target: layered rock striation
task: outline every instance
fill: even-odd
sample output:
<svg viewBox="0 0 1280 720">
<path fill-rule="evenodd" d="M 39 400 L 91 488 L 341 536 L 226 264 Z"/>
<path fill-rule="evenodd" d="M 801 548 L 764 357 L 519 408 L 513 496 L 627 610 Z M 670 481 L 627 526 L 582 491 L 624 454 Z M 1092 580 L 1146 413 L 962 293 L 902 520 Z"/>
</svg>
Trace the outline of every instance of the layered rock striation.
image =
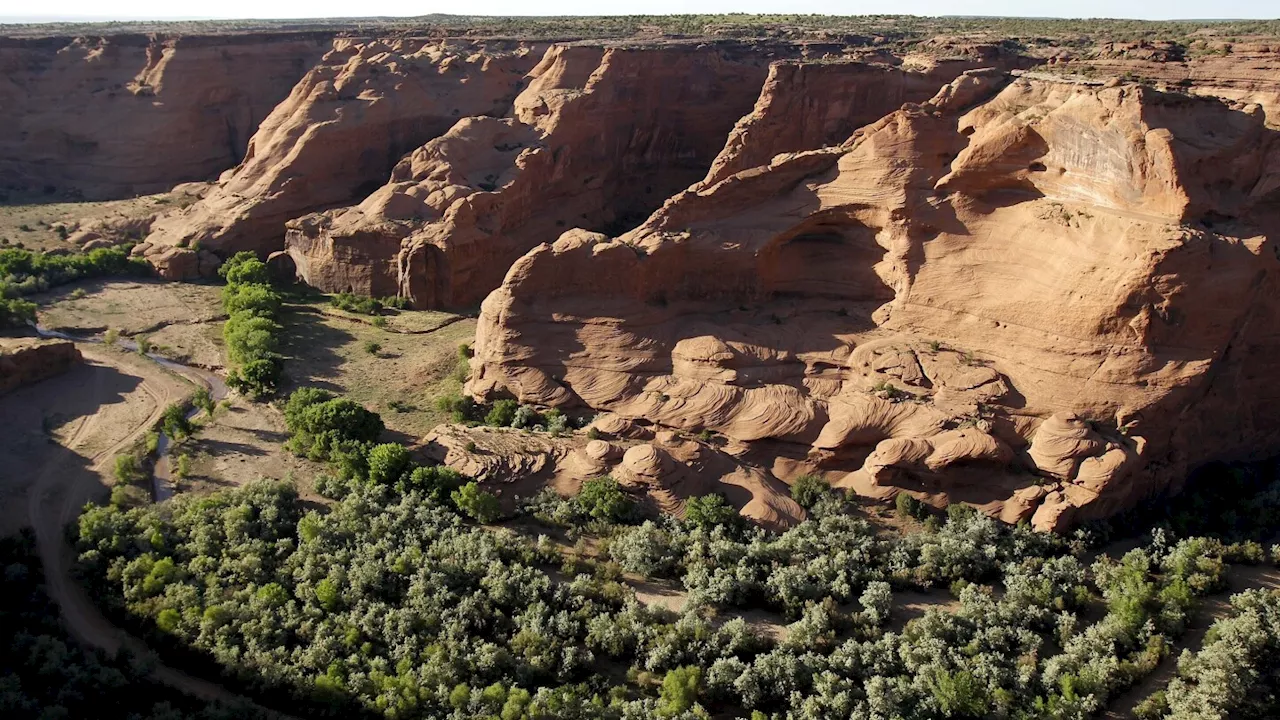
<svg viewBox="0 0 1280 720">
<path fill-rule="evenodd" d="M 247 249 L 264 254 L 283 248 L 285 222 L 312 211 L 353 202 L 377 187 L 406 152 L 441 134 L 463 116 L 504 114 L 539 56 L 525 42 L 505 41 L 340 38 L 260 125 L 250 141 L 244 161 L 226 173 L 204 199 L 189 208 L 158 219 L 146 241 L 135 252 L 150 259 L 165 276 L 178 279 L 203 272 L 194 258 L 200 248 L 222 257 Z"/>
<path fill-rule="evenodd" d="M 81 354 L 73 342 L 62 340 L 45 340 L 30 338 L 0 338 L 0 395 L 65 372 L 83 360 Z"/>
<path fill-rule="evenodd" d="M 22 39 L 0 38 L 0 107 L 4 107 L 5 125 L 0 134 L 0 187 L 23 195 L 35 193 L 101 200 L 165 191 L 183 181 L 210 180 L 242 159 L 253 131 L 331 45 L 332 33 L 284 33 L 229 36 L 167 36 L 119 35 L 104 37 Z"/>
<path fill-rule="evenodd" d="M 356 207 L 305 217 L 289 224 L 287 247 L 303 281 L 325 290 L 408 297 L 418 307 L 474 305 L 499 284 L 508 265 L 525 252 L 571 228 L 622 229 L 636 225 L 670 196 L 703 176 L 736 121 L 750 109 L 769 70 L 767 56 L 799 52 L 796 47 L 685 43 L 649 46 L 570 44 L 552 46 L 530 74 L 528 87 L 515 99 L 510 117 L 468 117 L 397 164 L 389 182 Z"/>
<path fill-rule="evenodd" d="M 673 428 L 714 431 L 757 448 L 758 463 L 783 479 L 811 470 L 864 494 L 886 498 L 904 490 L 935 502 L 967 501 L 1011 522 L 1026 519 L 1047 530 L 1110 514 L 1176 485 L 1189 469 L 1210 459 L 1261 455 L 1280 449 L 1280 413 L 1267 371 L 1279 341 L 1276 235 L 1280 228 L 1280 143 L 1259 105 L 1196 98 L 1124 83 L 1079 83 L 968 72 L 923 104 L 909 104 L 858 130 L 841 146 L 780 155 L 678 194 L 638 228 L 616 238 L 575 229 L 523 256 L 483 304 L 469 389 L 481 397 L 509 394 L 540 405 L 588 407 Z"/>
</svg>

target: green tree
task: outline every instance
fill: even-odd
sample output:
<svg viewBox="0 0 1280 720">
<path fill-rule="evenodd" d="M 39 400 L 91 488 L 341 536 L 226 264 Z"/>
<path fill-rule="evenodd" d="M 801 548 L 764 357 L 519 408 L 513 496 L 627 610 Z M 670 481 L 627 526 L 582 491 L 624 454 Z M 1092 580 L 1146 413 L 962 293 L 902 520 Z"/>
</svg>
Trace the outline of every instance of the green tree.
<svg viewBox="0 0 1280 720">
<path fill-rule="evenodd" d="M 609 522 L 620 522 L 630 517 L 634 509 L 634 503 L 622 490 L 616 481 L 608 475 L 585 481 L 575 501 L 584 513 L 597 520 Z"/>
<path fill-rule="evenodd" d="M 806 474 L 796 478 L 790 488 L 793 499 L 804 508 L 811 509 L 823 497 L 831 491 L 830 486 L 824 478 L 811 474 Z"/>
<path fill-rule="evenodd" d="M 501 399 L 496 401 L 485 417 L 485 424 L 490 426 L 499 427 L 505 427 L 510 426 L 515 418 L 516 412 L 519 407 L 518 403 L 512 399 Z"/>
<path fill-rule="evenodd" d="M 256 284 L 261 285 L 269 284 L 270 278 L 267 266 L 252 251 L 241 251 L 225 261 L 219 268 L 218 273 L 230 285 Z"/>
<path fill-rule="evenodd" d="M 678 716 L 693 709 L 697 701 L 702 678 L 702 669 L 692 666 L 685 666 L 668 671 L 664 678 L 661 686 L 658 709 L 659 715 L 665 717 Z"/>
<path fill-rule="evenodd" d="M 175 442 L 181 442 L 187 439 L 193 433 L 193 428 L 187 417 L 185 408 L 181 405 L 176 403 L 168 406 L 163 413 L 158 424 L 165 435 Z"/>
<path fill-rule="evenodd" d="M 735 525 L 741 520 L 737 510 L 727 503 L 723 497 L 717 494 L 710 494 L 699 497 L 692 497 L 686 502 L 685 513 L 685 522 L 690 525 L 709 529 L 720 525 Z"/>
<path fill-rule="evenodd" d="M 397 443 L 387 443 L 374 446 L 368 454 L 368 478 L 371 483 L 389 485 L 401 479 L 402 475 L 409 469 L 411 460 L 408 450 L 403 446 Z"/>
<path fill-rule="evenodd" d="M 476 482 L 472 481 L 463 485 L 451 494 L 451 498 L 456 506 L 464 513 L 480 523 L 487 524 L 497 520 L 501 514 L 501 510 L 497 497 L 483 490 Z"/>
</svg>

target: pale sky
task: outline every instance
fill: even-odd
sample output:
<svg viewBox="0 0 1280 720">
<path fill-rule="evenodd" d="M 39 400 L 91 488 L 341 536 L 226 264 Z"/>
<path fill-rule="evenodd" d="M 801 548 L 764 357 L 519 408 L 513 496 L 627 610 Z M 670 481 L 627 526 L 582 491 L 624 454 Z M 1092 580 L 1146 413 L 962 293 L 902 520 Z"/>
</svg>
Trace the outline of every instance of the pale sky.
<svg viewBox="0 0 1280 720">
<path fill-rule="evenodd" d="M 772 13 L 963 15 L 1054 17 L 1097 17 L 1163 19 L 1280 18 L 1280 0 L 890 0 L 609 0 L 469 0 L 463 3 L 434 0 L 368 0 L 360 3 L 349 0 L 218 0 L 214 2 L 186 3 L 169 0 L 51 0 L 19 6 L 18 0 L 0 1 L 0 22 L 13 21 L 204 18 L 284 18 L 378 16 L 414 16 L 435 13 L 478 15 L 565 15 L 719 13 L 733 12 Z"/>
</svg>

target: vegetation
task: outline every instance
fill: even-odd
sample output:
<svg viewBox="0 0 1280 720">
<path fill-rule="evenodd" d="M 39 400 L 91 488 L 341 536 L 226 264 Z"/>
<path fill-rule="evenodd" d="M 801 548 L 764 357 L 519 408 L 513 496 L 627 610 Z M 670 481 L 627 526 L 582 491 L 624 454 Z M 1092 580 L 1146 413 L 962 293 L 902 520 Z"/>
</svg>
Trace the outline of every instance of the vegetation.
<svg viewBox="0 0 1280 720">
<path fill-rule="evenodd" d="M 350 312 L 368 315 L 377 315 L 383 310 L 384 306 L 382 302 L 370 297 L 362 297 L 349 293 L 337 293 L 331 297 L 330 302 L 336 308 Z"/>
<path fill-rule="evenodd" d="M 99 718 L 105 720 L 265 720 L 265 715 L 249 706 L 233 707 L 190 697 L 153 681 L 145 664 L 125 654 L 115 657 L 89 650 L 66 635 L 57 612 L 57 607 L 46 594 L 42 569 L 30 532 L 0 540 L 0 565 L 4 570 L 4 592 L 0 594 L 0 643 L 6 650 L 0 657 L 0 706 L 6 719 L 23 720 L 62 718 Z"/>
<path fill-rule="evenodd" d="M 193 433 L 194 428 L 187 416 L 187 410 L 183 405 L 175 403 L 167 406 L 156 426 L 171 440 L 175 442 L 185 441 Z"/>
<path fill-rule="evenodd" d="M 1067 538 L 1003 526 L 975 512 L 953 512 L 936 530 L 889 537 L 848 513 L 835 493 L 814 504 L 814 518 L 779 535 L 728 521 L 718 496 L 694 499 L 688 518 L 617 527 L 607 553 L 616 561 L 583 564 L 562 582 L 548 574 L 562 559 L 549 543 L 469 526 L 441 500 L 443 471 L 412 468 L 406 453 L 383 444 L 367 452 L 370 482 L 356 483 L 327 514 L 306 510 L 291 484 L 265 482 L 204 497 L 180 497 L 161 506 L 89 509 L 79 522 L 81 560 L 101 596 L 151 623 L 152 631 L 206 655 L 268 699 L 285 693 L 311 716 L 346 715 L 358 710 L 389 717 L 481 718 L 509 710 L 511 718 L 591 718 L 702 717 L 712 708 L 733 708 L 739 717 L 955 717 L 1064 718 L 1089 716 L 1154 668 L 1183 629 L 1198 597 L 1223 587 L 1226 558 L 1243 557 L 1242 548 L 1202 537 L 1175 541 L 1163 531 L 1121 558 L 1089 561 L 1085 535 Z M 1220 653 L 1212 637 L 1199 664 L 1184 659 L 1181 682 L 1213 686 L 1224 659 L 1268 668 L 1278 633 L 1273 627 L 1245 653 Z M 618 569 L 677 580 L 689 594 L 689 608 L 679 616 L 642 606 L 617 579 Z M 886 631 L 895 590 L 960 586 L 958 609 L 932 609 L 897 633 Z M 756 635 L 740 620 L 710 621 L 750 606 L 777 611 L 793 619 L 782 642 Z M 448 492 L 462 515 L 488 524 L 499 516 L 498 499 L 467 482 Z M 617 490 L 603 478 L 589 490 L 586 509 L 615 507 Z M 336 400 L 312 390 L 293 407 L 315 408 Z M 1242 696 L 1261 703 L 1266 694 L 1247 692 Z"/>
<path fill-rule="evenodd" d="M 130 245 L 111 248 L 100 248 L 80 254 L 51 255 L 12 247 L 0 249 L 0 297 L 9 301 L 0 307 L 12 306 L 11 300 L 20 296 L 44 291 L 57 286 L 83 279 L 104 276 L 147 276 L 151 270 L 144 260 L 129 257 Z"/>
<path fill-rule="evenodd" d="M 35 322 L 37 306 L 33 303 L 16 297 L 12 298 L 0 297 L 0 329 L 14 327 L 22 327 Z"/>
<path fill-rule="evenodd" d="M 233 366 L 227 381 L 229 387 L 256 399 L 266 398 L 275 392 L 282 369 L 282 358 L 278 352 L 280 327 L 274 319 L 281 306 L 281 297 L 270 287 L 268 268 L 252 252 L 244 251 L 227 260 L 219 269 L 219 274 L 227 280 L 222 296 L 223 305 L 229 316 L 223 328 L 229 363 Z"/>
<path fill-rule="evenodd" d="M 1154 710 L 1150 716 L 1178 720 L 1194 720 L 1202 718 L 1231 718 L 1235 720 L 1262 720 L 1280 716 L 1280 609 L 1280 592 L 1253 590 L 1236 595 L 1230 599 L 1235 615 L 1215 621 L 1200 652 L 1185 652 L 1179 660 L 1178 677 L 1170 682 L 1167 693 L 1159 693 L 1149 704 Z"/>
<path fill-rule="evenodd" d="M 804 508 L 811 509 L 821 500 L 831 492 L 831 488 L 825 479 L 816 475 L 807 474 L 799 477 L 793 482 L 790 489 L 793 499 Z"/>
</svg>

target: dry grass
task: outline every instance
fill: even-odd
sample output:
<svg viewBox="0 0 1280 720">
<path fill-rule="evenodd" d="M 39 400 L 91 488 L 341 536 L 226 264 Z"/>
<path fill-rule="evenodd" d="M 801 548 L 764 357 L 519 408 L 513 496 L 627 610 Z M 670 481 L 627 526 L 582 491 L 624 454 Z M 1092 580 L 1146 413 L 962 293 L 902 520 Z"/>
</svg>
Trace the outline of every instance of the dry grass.
<svg viewBox="0 0 1280 720">
<path fill-rule="evenodd" d="M 19 246 L 32 250 L 45 251 L 60 248 L 74 250 L 80 249 L 65 241 L 56 226 L 86 225 L 99 220 L 128 220 L 146 217 L 175 208 L 188 206 L 197 199 L 194 195 L 170 192 L 111 201 L 93 202 L 41 202 L 39 198 L 15 198 L 0 204 L 0 247 Z"/>
<path fill-rule="evenodd" d="M 451 376 L 458 363 L 457 347 L 473 341 L 476 320 L 434 312 L 403 311 L 389 318 L 388 330 L 374 327 L 366 316 L 348 316 L 331 311 L 319 300 L 305 305 L 286 308 L 278 319 L 283 324 L 286 383 L 283 392 L 310 385 L 345 394 L 381 415 L 388 428 L 407 437 L 401 439 L 412 443 L 447 418 L 435 408 L 434 398 L 458 386 Z M 392 332 L 390 328 L 417 330 L 440 326 L 445 320 L 455 320 L 432 332 L 415 334 Z M 377 353 L 367 352 L 366 344 L 372 342 L 381 346 Z"/>
<path fill-rule="evenodd" d="M 38 319 L 45 327 L 77 335 L 93 335 L 112 329 L 127 337 L 145 335 L 161 354 L 173 359 L 210 368 L 223 367 L 221 328 L 223 315 L 218 286 L 143 280 L 100 279 L 67 285 L 31 298 L 40 305 Z"/>
<path fill-rule="evenodd" d="M 295 456 L 283 448 L 287 433 L 282 414 L 269 404 L 253 403 L 239 397 L 234 397 L 216 409 L 213 417 L 201 416 L 197 418 L 200 428 L 191 440 L 174 449 L 173 457 L 186 454 L 190 457 L 190 468 L 186 477 L 178 481 L 178 492 L 210 492 L 234 486 L 240 486 L 262 478 L 295 480 L 303 498 L 319 500 L 315 490 L 315 477 L 325 471 L 322 465 Z"/>
</svg>

